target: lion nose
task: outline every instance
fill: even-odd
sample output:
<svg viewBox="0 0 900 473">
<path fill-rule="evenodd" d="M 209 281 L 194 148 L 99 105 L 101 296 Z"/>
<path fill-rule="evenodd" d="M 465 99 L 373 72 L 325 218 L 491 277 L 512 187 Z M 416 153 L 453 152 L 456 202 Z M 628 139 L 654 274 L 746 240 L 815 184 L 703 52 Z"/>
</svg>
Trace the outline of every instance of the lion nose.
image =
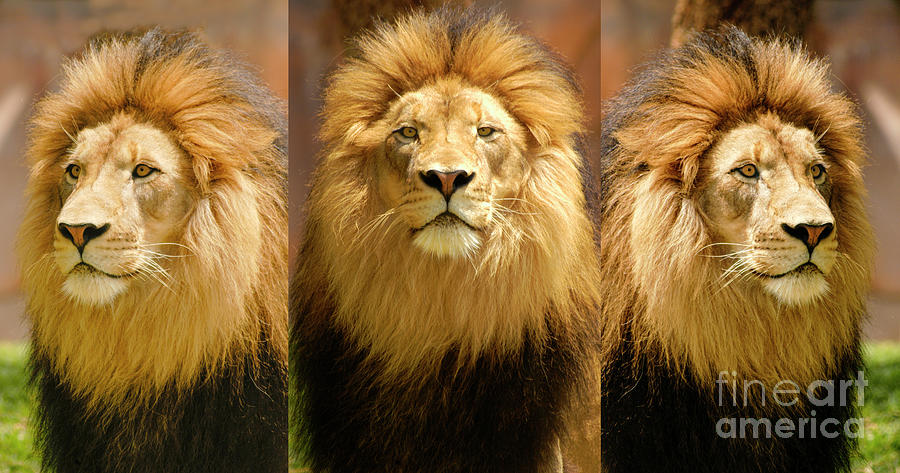
<svg viewBox="0 0 900 473">
<path fill-rule="evenodd" d="M 790 226 L 786 224 L 782 224 L 783 230 L 790 235 L 804 242 L 807 247 L 810 254 L 818 243 L 828 237 L 833 230 L 833 224 L 829 223 L 815 225 L 807 224 L 799 224 L 795 226 Z"/>
<path fill-rule="evenodd" d="M 474 178 L 474 173 L 469 173 L 465 171 L 461 170 L 446 172 L 434 170 L 430 170 L 419 174 L 425 184 L 440 191 L 447 201 L 449 201 L 453 193 L 460 188 L 468 184 Z"/>
<path fill-rule="evenodd" d="M 99 227 L 92 224 L 77 224 L 73 225 L 61 223 L 57 226 L 61 234 L 72 242 L 81 253 L 87 243 L 91 240 L 101 235 L 109 229 L 110 225 L 106 224 Z"/>
</svg>

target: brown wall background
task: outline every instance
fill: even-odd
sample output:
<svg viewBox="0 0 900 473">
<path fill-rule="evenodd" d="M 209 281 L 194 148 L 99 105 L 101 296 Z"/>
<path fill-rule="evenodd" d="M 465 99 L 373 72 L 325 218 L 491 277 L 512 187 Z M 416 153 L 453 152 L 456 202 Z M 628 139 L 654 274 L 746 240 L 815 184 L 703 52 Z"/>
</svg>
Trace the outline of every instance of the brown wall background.
<svg viewBox="0 0 900 473">
<path fill-rule="evenodd" d="M 871 319 L 867 332 L 870 338 L 900 340 L 900 79 L 900 2 L 888 0 L 816 0 L 812 21 L 805 33 L 809 49 L 816 55 L 828 57 L 832 65 L 835 87 L 846 92 L 860 104 L 866 127 L 866 144 L 870 153 L 870 165 L 865 171 L 865 180 L 870 196 L 870 214 L 876 233 L 878 250 L 869 307 Z M 619 90 L 637 66 L 650 58 L 653 52 L 668 45 L 675 0 L 601 0 L 602 23 L 601 44 L 601 96 L 605 101 Z"/>
<path fill-rule="evenodd" d="M 101 30 L 120 30 L 157 25 L 167 28 L 188 28 L 200 31 L 201 36 L 215 47 L 228 49 L 253 67 L 278 96 L 286 99 L 288 91 L 287 0 L 270 0 L 162 1 L 158 0 L 136 1 L 97 0 L 77 1 L 7 1 L 0 2 L 0 223 L 0 302 L 0 340 L 21 338 L 28 332 L 22 318 L 24 306 L 19 290 L 14 249 L 15 234 L 22 215 L 26 170 L 24 166 L 25 125 L 32 104 L 45 90 L 53 89 L 62 58 L 80 50 L 89 36 Z"/>
</svg>

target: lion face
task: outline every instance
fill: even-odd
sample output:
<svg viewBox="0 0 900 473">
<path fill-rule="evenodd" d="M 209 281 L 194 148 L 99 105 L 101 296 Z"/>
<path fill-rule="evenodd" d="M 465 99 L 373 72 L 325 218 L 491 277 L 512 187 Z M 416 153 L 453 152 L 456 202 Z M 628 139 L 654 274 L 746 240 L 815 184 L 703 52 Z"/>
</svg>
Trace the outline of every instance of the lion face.
<svg viewBox="0 0 900 473">
<path fill-rule="evenodd" d="M 394 102 L 385 116 L 383 154 L 376 164 L 376 186 L 388 209 L 394 209 L 409 228 L 414 246 L 425 252 L 440 256 L 457 257 L 471 255 L 478 249 L 497 216 L 496 203 L 515 200 L 528 172 L 525 154 L 525 131 L 494 97 L 477 89 L 463 86 L 453 81 L 446 81 L 405 94 Z"/>
<path fill-rule="evenodd" d="M 61 210 L 57 218 L 54 236 L 54 255 L 58 268 L 65 276 L 63 290 L 70 298 L 94 305 L 108 304 L 132 285 L 153 281 L 165 284 L 166 273 L 163 261 L 171 255 L 192 202 L 189 184 L 190 169 L 187 157 L 162 130 L 149 125 L 135 122 L 129 117 L 120 115 L 109 122 L 81 130 L 75 139 L 71 152 L 62 160 L 59 187 Z"/>
<path fill-rule="evenodd" d="M 816 148 L 816 138 L 808 129 L 798 128 L 769 117 L 758 122 L 742 125 L 727 132 L 711 150 L 706 179 L 700 191 L 700 208 L 707 219 L 717 254 L 726 262 L 725 281 L 748 278 L 759 283 L 764 290 L 785 304 L 799 304 L 812 301 L 829 291 L 826 279 L 838 255 L 835 219 L 829 207 L 832 193 L 828 159 Z"/>
</svg>

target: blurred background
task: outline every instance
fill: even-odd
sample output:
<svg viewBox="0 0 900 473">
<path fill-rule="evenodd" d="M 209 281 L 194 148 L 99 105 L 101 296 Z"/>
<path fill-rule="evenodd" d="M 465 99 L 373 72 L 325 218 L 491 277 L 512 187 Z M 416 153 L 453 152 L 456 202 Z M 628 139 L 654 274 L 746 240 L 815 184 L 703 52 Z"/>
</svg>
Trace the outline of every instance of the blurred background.
<svg viewBox="0 0 900 473">
<path fill-rule="evenodd" d="M 871 319 L 866 331 L 869 338 L 876 340 L 900 340 L 900 212 L 900 79 L 900 2 L 889 0 L 817 0 L 812 8 L 811 17 L 803 33 L 811 53 L 830 59 L 836 89 L 844 91 L 860 104 L 866 128 L 865 139 L 870 155 L 870 166 L 863 171 L 870 198 L 870 214 L 875 231 L 878 249 L 869 307 Z M 677 0 L 601 0 L 601 65 L 600 94 L 603 101 L 617 93 L 639 65 L 649 60 L 654 52 L 668 45 L 672 30 L 672 19 Z M 804 0 L 794 2 L 797 6 L 811 3 Z"/>
<path fill-rule="evenodd" d="M 76 1 L 28 1 L 0 0 L 0 220 L 7 224 L 0 226 L 0 340 L 17 340 L 27 335 L 27 327 L 22 319 L 24 304 L 19 290 L 14 249 L 15 236 L 23 211 L 23 195 L 27 172 L 22 161 L 26 140 L 25 125 L 33 102 L 47 90 L 55 89 L 61 59 L 80 50 L 91 35 L 102 30 L 121 30 L 157 25 L 167 28 L 187 28 L 198 31 L 211 46 L 229 50 L 255 70 L 276 94 L 286 100 L 288 95 L 288 0 L 271 0 L 163 1 L 155 0 L 139 1 L 90 0 Z"/>
</svg>

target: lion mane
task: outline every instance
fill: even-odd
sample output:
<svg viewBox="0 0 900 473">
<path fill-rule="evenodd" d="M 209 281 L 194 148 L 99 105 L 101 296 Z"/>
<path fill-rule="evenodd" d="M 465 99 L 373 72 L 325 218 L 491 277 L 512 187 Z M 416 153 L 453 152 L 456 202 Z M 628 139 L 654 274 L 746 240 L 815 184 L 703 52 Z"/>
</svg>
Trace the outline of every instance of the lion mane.
<svg viewBox="0 0 900 473">
<path fill-rule="evenodd" d="M 293 406 L 300 435 L 292 450 L 305 453 L 314 471 L 546 471 L 557 459 L 557 440 L 566 430 L 563 414 L 582 397 L 580 388 L 598 385 L 590 368 L 598 345 L 597 252 L 591 214 L 591 180 L 586 161 L 576 149 L 582 129 L 580 90 L 562 61 L 533 39 L 517 32 L 501 14 L 443 9 L 429 13 L 414 12 L 392 24 L 382 24 L 353 43 L 355 53 L 331 75 L 325 94 L 320 137 L 324 146 L 309 195 L 305 236 L 292 286 L 291 368 L 296 389 Z M 448 258 L 428 254 L 408 245 L 409 235 L 380 204 L 372 169 L 386 137 L 372 128 L 397 98 L 443 80 L 460 82 L 494 96 L 526 131 L 526 141 L 519 143 L 531 165 L 526 182 L 476 252 L 468 257 Z M 600 450 L 596 444 L 581 450 L 590 455 Z"/>
<path fill-rule="evenodd" d="M 601 169 L 601 252 L 604 348 L 602 437 L 604 468 L 611 471 L 834 471 L 848 468 L 852 441 L 842 434 L 835 439 L 815 438 L 722 439 L 716 435 L 716 422 L 722 418 L 810 418 L 848 420 L 853 414 L 852 406 L 816 407 L 803 397 L 794 407 L 784 408 L 756 397 L 739 398 L 740 408 L 717 402 L 716 379 L 724 372 L 729 383 L 753 380 L 769 390 L 781 380 L 792 380 L 803 388 L 816 380 L 855 379 L 862 365 L 859 350 L 874 243 L 866 212 L 861 168 L 866 160 L 861 143 L 861 125 L 851 100 L 830 89 L 827 64 L 810 57 L 799 45 L 779 40 L 752 39 L 732 26 L 696 35 L 683 47 L 665 52 L 640 73 L 607 107 L 603 127 Z M 718 138 L 739 124 L 777 120 L 811 130 L 823 155 L 829 160 L 833 191 L 828 206 L 834 216 L 840 257 L 827 277 L 829 293 L 811 302 L 791 306 L 750 291 L 742 284 L 723 285 L 721 261 L 716 255 L 711 233 L 696 198 L 697 185 Z"/>
<path fill-rule="evenodd" d="M 191 32 L 152 31 L 102 34 L 91 40 L 83 53 L 65 62 L 58 91 L 46 94 L 35 106 L 26 158 L 31 171 L 27 187 L 27 205 L 18 244 L 32 337 L 30 367 L 39 405 L 36 414 L 37 442 L 43 449 L 43 466 L 55 471 L 286 471 L 287 348 L 286 145 L 284 107 L 253 75 L 227 55 L 208 48 Z M 168 277 L 148 291 L 126 293 L 107 305 L 93 306 L 62 296 L 63 276 L 53 263 L 53 241 L 62 202 L 58 186 L 63 172 L 59 165 L 82 129 L 126 119 L 162 129 L 189 159 L 187 169 L 193 170 L 193 201 L 175 252 L 166 262 Z"/>
</svg>

